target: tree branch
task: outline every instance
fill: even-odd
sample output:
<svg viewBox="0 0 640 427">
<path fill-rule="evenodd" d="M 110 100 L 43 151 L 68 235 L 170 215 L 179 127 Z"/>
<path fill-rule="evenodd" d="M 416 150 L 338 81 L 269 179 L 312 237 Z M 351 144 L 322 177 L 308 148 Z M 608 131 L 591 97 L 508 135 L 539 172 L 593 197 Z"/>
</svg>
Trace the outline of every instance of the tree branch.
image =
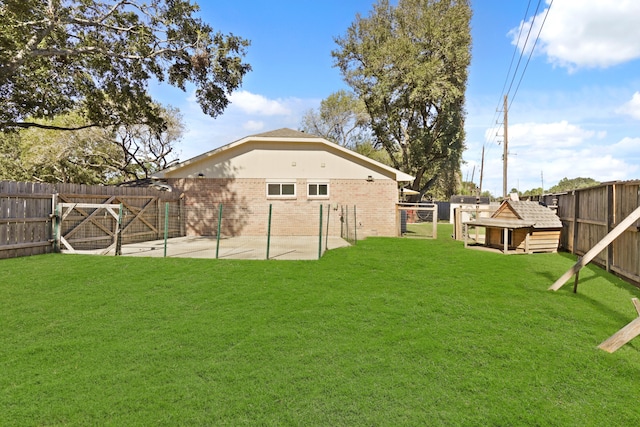
<svg viewBox="0 0 640 427">
<path fill-rule="evenodd" d="M 46 37 L 51 33 L 56 26 L 56 23 L 53 5 L 49 2 L 48 12 L 50 15 L 50 19 L 43 22 L 48 22 L 48 25 L 40 31 L 36 32 L 21 50 L 15 55 L 14 59 L 9 62 L 5 65 L 0 66 L 3 70 L 8 70 L 7 74 L 11 74 L 25 61 L 25 57 Z"/>
<path fill-rule="evenodd" d="M 94 127 L 98 127 L 101 125 L 94 123 L 90 124 L 81 126 L 73 127 L 68 127 L 42 124 L 34 122 L 6 122 L 1 124 L 0 123 L 0 128 L 16 127 L 25 129 L 30 128 L 37 128 L 51 130 L 55 130 L 74 131 L 81 130 Z"/>
</svg>

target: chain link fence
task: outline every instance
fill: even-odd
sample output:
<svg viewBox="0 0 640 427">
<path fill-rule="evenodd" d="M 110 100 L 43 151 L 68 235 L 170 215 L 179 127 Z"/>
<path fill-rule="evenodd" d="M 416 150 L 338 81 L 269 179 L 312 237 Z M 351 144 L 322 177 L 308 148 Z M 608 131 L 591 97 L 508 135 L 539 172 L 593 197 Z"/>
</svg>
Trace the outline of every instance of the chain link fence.
<svg viewBox="0 0 640 427">
<path fill-rule="evenodd" d="M 128 256 L 176 257 L 231 259 L 318 259 L 328 250 L 355 244 L 358 240 L 357 229 L 358 219 L 356 206 L 323 204 L 291 205 L 284 202 L 260 206 L 245 206 L 233 204 L 216 204 L 192 206 L 166 204 L 164 210 L 159 208 L 157 234 L 162 237 L 134 241 L 121 231 L 119 243 L 105 253 Z M 127 212 L 127 208 L 123 208 L 121 230 L 127 229 L 139 235 L 147 225 L 127 223 L 127 218 L 133 217 L 133 212 Z"/>
</svg>

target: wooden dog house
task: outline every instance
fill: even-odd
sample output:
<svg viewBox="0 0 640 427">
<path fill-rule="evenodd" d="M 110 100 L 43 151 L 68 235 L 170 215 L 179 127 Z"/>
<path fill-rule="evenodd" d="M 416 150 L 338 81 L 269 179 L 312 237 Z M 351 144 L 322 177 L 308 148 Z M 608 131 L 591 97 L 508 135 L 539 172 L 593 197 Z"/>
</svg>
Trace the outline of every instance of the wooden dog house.
<svg viewBox="0 0 640 427">
<path fill-rule="evenodd" d="M 558 248 L 562 224 L 555 212 L 551 209 L 536 202 L 526 201 L 505 200 L 490 218 L 479 218 L 473 221 L 464 222 L 466 226 L 484 227 L 486 231 L 484 246 L 501 250 L 506 253 L 556 252 Z M 465 247 L 468 239 L 465 235 Z"/>
</svg>

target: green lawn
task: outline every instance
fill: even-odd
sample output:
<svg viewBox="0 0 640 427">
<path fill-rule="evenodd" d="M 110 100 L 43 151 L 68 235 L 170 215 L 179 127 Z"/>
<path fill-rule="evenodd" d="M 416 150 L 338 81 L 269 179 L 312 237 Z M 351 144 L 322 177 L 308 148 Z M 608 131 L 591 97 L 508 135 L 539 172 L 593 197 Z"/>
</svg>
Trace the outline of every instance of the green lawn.
<svg viewBox="0 0 640 427">
<path fill-rule="evenodd" d="M 640 337 L 610 355 L 596 346 L 637 316 L 630 298 L 640 295 L 640 290 L 592 266 L 582 271 L 578 295 L 567 285 L 555 293 L 546 289 L 575 262 L 567 254 L 501 255 L 463 248 L 463 243 L 452 241 L 450 226 L 440 225 L 438 240 L 370 238 L 353 247 L 329 251 L 320 261 L 246 261 L 50 255 L 0 261 L 0 425 L 111 425 L 116 426 L 233 425 L 357 426 L 361 425 L 640 426 Z"/>
</svg>

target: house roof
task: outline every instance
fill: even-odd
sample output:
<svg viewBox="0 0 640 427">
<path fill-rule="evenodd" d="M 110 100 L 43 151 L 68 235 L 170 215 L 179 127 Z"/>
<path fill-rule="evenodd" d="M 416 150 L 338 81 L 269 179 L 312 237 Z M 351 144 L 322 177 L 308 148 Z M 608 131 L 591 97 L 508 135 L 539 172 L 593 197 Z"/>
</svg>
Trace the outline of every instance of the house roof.
<svg viewBox="0 0 640 427">
<path fill-rule="evenodd" d="M 461 204 L 490 204 L 490 198 L 485 196 L 479 197 L 468 195 L 454 195 L 450 197 L 450 203 Z"/>
<path fill-rule="evenodd" d="M 528 228 L 534 226 L 533 222 L 519 219 L 490 218 L 484 218 L 482 217 L 475 220 L 463 222 L 466 224 L 485 227 L 502 228 L 516 229 L 521 228 Z"/>
<path fill-rule="evenodd" d="M 562 228 L 562 223 L 554 211 L 549 208 L 532 201 L 517 201 L 507 200 L 505 203 L 509 205 L 519 218 L 525 221 L 532 222 L 532 226 L 535 228 Z M 494 217 L 498 215 L 499 210 L 494 215 Z"/>
<path fill-rule="evenodd" d="M 562 228 L 562 223 L 554 211 L 536 202 L 528 201 L 521 201 L 505 200 L 492 216 L 491 218 L 479 218 L 473 221 L 465 222 L 468 224 L 487 227 L 508 228 L 512 229 L 533 227 L 538 229 L 557 228 Z M 503 215 L 507 209 L 516 217 Z"/>
<path fill-rule="evenodd" d="M 349 159 L 353 162 L 365 165 L 369 168 L 384 172 L 385 175 L 391 177 L 399 182 L 411 182 L 415 177 L 343 147 L 318 136 L 287 128 L 282 128 L 276 130 L 248 136 L 174 165 L 164 170 L 157 172 L 152 178 L 166 178 L 176 174 L 182 169 L 192 166 L 206 160 L 216 158 L 224 153 L 235 152 L 231 150 L 242 146 L 250 147 L 254 144 L 285 143 L 289 144 L 291 143 L 312 144 L 320 147 L 325 151 L 339 153 L 343 158 Z"/>
<path fill-rule="evenodd" d="M 321 137 L 310 134 L 304 132 L 291 129 L 287 128 L 283 128 L 249 136 L 248 138 L 256 138 L 254 137 L 265 138 L 317 138 L 321 139 Z"/>
</svg>

